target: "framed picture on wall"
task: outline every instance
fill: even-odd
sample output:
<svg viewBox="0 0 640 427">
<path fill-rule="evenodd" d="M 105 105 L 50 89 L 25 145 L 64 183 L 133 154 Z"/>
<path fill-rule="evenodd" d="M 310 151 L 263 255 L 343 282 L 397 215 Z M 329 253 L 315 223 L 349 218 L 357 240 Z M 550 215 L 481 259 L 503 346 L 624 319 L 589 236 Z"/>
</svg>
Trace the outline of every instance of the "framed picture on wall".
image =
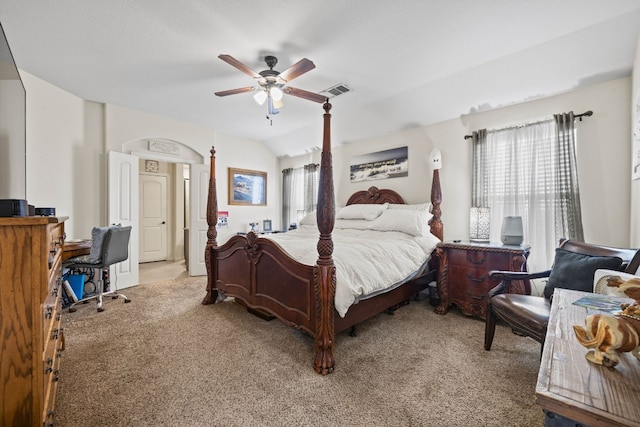
<svg viewBox="0 0 640 427">
<path fill-rule="evenodd" d="M 243 169 L 228 168 L 229 196 L 229 205 L 265 206 L 267 202 L 267 195 L 266 191 L 267 185 L 267 173 L 263 172 Z"/>
<path fill-rule="evenodd" d="M 402 177 L 408 177 L 408 146 L 405 146 L 392 149 L 360 155 L 352 158 L 350 164 L 350 182 L 357 182 L 384 179 Z"/>
</svg>

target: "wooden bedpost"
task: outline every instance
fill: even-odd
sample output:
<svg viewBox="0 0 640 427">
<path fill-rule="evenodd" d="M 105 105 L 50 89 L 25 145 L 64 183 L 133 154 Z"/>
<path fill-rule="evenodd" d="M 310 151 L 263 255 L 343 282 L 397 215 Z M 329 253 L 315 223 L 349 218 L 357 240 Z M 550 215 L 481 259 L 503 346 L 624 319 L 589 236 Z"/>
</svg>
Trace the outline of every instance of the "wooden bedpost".
<svg viewBox="0 0 640 427">
<path fill-rule="evenodd" d="M 441 220 L 441 211 L 440 207 L 442 196 L 438 168 L 433 170 L 432 186 L 431 191 L 432 217 L 429 222 L 431 233 L 443 241 L 443 224 Z"/>
<path fill-rule="evenodd" d="M 327 100 L 323 106 L 325 111 L 324 120 L 323 145 L 321 159 L 320 176 L 318 192 L 317 217 L 318 228 L 320 234 L 317 246 L 318 254 L 318 259 L 314 269 L 314 284 L 316 304 L 316 323 L 314 368 L 318 373 L 325 375 L 333 372 L 335 363 L 334 358 L 335 335 L 334 324 L 336 275 L 335 266 L 332 258 L 333 248 L 332 233 L 335 220 L 335 208 L 330 129 L 331 105 Z"/>
<path fill-rule="evenodd" d="M 207 292 L 201 304 L 212 304 L 216 302 L 219 293 L 213 287 L 214 276 L 211 271 L 211 261 L 210 252 L 212 247 L 217 246 L 217 233 L 218 211 L 216 182 L 215 163 L 215 150 L 213 146 L 210 151 L 211 155 L 210 160 L 210 172 L 206 214 L 208 226 L 207 235 L 207 241 L 204 254 L 207 273 Z"/>
</svg>

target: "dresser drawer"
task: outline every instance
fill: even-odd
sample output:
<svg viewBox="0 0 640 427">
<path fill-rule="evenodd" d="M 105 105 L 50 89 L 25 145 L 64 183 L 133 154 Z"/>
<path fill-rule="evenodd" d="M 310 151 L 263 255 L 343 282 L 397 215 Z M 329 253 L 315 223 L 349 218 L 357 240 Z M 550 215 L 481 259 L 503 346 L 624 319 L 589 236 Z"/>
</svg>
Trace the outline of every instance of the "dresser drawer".
<svg viewBox="0 0 640 427">
<path fill-rule="evenodd" d="M 458 266 L 466 268 L 470 268 L 472 267 L 488 271 L 493 270 L 505 270 L 509 268 L 509 254 L 505 253 L 474 250 L 453 249 L 449 251 L 449 266 Z"/>
<path fill-rule="evenodd" d="M 43 395 L 44 401 L 42 417 L 43 425 L 53 425 L 55 397 L 60 373 L 61 354 L 64 349 L 64 333 L 61 320 L 62 312 L 61 296 L 59 294 L 54 301 L 54 305 L 45 305 L 43 337 L 44 338 L 42 367 L 43 373 Z"/>
<path fill-rule="evenodd" d="M 467 299 L 470 301 L 484 301 L 489 290 L 491 290 L 498 282 L 489 278 L 488 270 L 478 269 L 464 269 L 451 267 L 449 280 L 456 285 L 450 288 L 450 298 L 454 300 L 459 299 Z"/>
<path fill-rule="evenodd" d="M 55 401 L 60 372 L 61 354 L 64 347 L 64 337 L 62 334 L 59 339 L 55 342 L 54 352 L 50 355 L 46 355 L 43 364 L 44 375 L 43 380 L 43 395 L 44 401 L 42 417 L 44 427 L 45 426 L 53 425 L 54 421 Z"/>
</svg>

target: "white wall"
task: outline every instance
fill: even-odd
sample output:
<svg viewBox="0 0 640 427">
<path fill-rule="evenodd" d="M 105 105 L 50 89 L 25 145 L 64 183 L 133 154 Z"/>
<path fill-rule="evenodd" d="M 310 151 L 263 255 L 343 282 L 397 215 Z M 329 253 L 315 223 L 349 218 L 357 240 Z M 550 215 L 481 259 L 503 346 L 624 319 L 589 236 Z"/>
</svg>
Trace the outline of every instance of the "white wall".
<svg viewBox="0 0 640 427">
<path fill-rule="evenodd" d="M 230 211 L 229 228 L 219 231 L 218 243 L 223 242 L 236 232 L 246 231 L 253 220 L 274 219 L 274 227 L 279 227 L 280 195 L 280 173 L 275 156 L 259 142 L 223 135 L 217 135 L 213 130 L 120 107 L 85 101 L 30 74 L 21 72 L 27 94 L 27 201 L 35 206 L 55 207 L 57 215 L 70 217 L 66 225 L 67 238 L 90 238 L 91 228 L 96 225 L 105 225 L 107 221 L 107 190 L 106 161 L 108 150 L 122 151 L 123 144 L 141 139 L 156 138 L 178 141 L 203 155 L 205 164 L 209 165 L 210 149 L 214 144 L 217 154 L 217 178 L 220 209 Z M 267 207 L 227 207 L 227 167 L 266 171 L 268 175 Z"/>
<path fill-rule="evenodd" d="M 632 247 L 640 247 L 640 180 L 635 180 L 631 182 L 631 208 L 630 215 L 631 219 L 630 234 L 630 242 Z M 640 104 L 640 37 L 639 37 L 632 76 L 633 83 L 632 98 L 632 103 L 629 104 L 631 110 L 638 109 Z M 637 121 L 632 125 L 640 128 L 640 123 L 636 122 L 640 119 L 640 111 L 637 111 Z M 631 148 L 629 151 L 629 158 L 631 158 Z M 631 141 L 632 136 L 630 134 L 628 141 Z"/>
<path fill-rule="evenodd" d="M 210 151 L 213 145 L 216 151 L 216 176 L 219 211 L 229 211 L 228 228 L 218 230 L 218 243 L 223 243 L 238 232 L 244 232 L 250 228 L 249 223 L 257 221 L 261 224 L 263 219 L 273 219 L 273 227 L 280 227 L 280 172 L 277 159 L 262 143 L 219 133 L 201 127 L 163 118 L 116 106 L 108 105 L 106 117 L 106 144 L 108 149 L 122 151 L 122 145 L 128 142 L 148 138 L 162 138 L 179 142 L 190 147 L 201 154 L 205 160 L 205 164 L 209 165 Z M 267 172 L 267 206 L 228 206 L 228 171 L 229 167 L 255 170 Z"/>
<path fill-rule="evenodd" d="M 333 149 L 333 161 L 337 206 L 342 206 L 352 192 L 365 189 L 372 185 L 382 188 L 391 188 L 399 192 L 409 204 L 429 200 L 432 175 L 427 163 L 428 155 L 434 147 L 441 149 L 443 160 L 440 178 L 443 195 L 442 208 L 445 240 L 468 239 L 469 221 L 468 217 L 471 195 L 471 144 L 464 136 L 480 128 L 495 129 L 551 116 L 555 113 L 573 111 L 577 114 L 591 109 L 595 115 L 576 122 L 579 137 L 578 158 L 585 238 L 588 242 L 625 247 L 629 246 L 630 168 L 629 159 L 631 79 L 627 77 L 564 94 L 502 108 L 468 115 L 429 126 L 419 127 L 374 139 L 356 142 Z M 405 145 L 409 147 L 409 177 L 356 183 L 349 182 L 349 161 L 354 156 Z M 281 168 L 299 166 L 312 160 L 319 161 L 319 153 L 281 160 Z M 335 114 L 332 120 L 340 120 Z"/>
<path fill-rule="evenodd" d="M 102 176 L 104 172 L 103 153 L 100 136 L 95 135 L 101 131 L 96 125 L 101 109 L 100 105 L 85 101 L 25 72 L 21 72 L 27 96 L 27 199 L 30 204 L 42 207 L 55 207 L 57 215 L 71 217 L 65 225 L 68 238 L 89 238 L 92 226 L 102 224 L 100 212 L 104 210 Z"/>
</svg>

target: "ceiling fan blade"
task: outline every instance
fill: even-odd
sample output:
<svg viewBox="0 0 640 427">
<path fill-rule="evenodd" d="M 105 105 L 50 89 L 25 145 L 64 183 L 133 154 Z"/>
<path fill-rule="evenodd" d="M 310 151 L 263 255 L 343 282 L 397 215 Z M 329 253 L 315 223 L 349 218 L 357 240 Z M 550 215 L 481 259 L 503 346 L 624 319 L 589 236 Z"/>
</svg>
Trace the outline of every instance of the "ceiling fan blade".
<svg viewBox="0 0 640 427">
<path fill-rule="evenodd" d="M 285 81 L 285 82 L 289 82 L 299 76 L 315 68 L 315 64 L 311 61 L 306 58 L 304 58 L 299 61 L 284 71 L 279 74 L 279 77 Z"/>
<path fill-rule="evenodd" d="M 283 92 L 290 95 L 320 103 L 324 103 L 329 97 L 323 95 L 292 87 L 288 86 L 283 88 Z"/>
<path fill-rule="evenodd" d="M 215 92 L 215 95 L 222 97 L 241 93 L 250 92 L 256 90 L 256 88 L 254 87 L 242 87 L 244 88 L 240 88 L 228 90 L 217 92 Z"/>
<path fill-rule="evenodd" d="M 217 57 L 224 61 L 253 78 L 260 78 L 261 76 L 256 72 L 251 69 L 247 66 L 231 56 L 227 54 L 221 54 Z"/>
</svg>

